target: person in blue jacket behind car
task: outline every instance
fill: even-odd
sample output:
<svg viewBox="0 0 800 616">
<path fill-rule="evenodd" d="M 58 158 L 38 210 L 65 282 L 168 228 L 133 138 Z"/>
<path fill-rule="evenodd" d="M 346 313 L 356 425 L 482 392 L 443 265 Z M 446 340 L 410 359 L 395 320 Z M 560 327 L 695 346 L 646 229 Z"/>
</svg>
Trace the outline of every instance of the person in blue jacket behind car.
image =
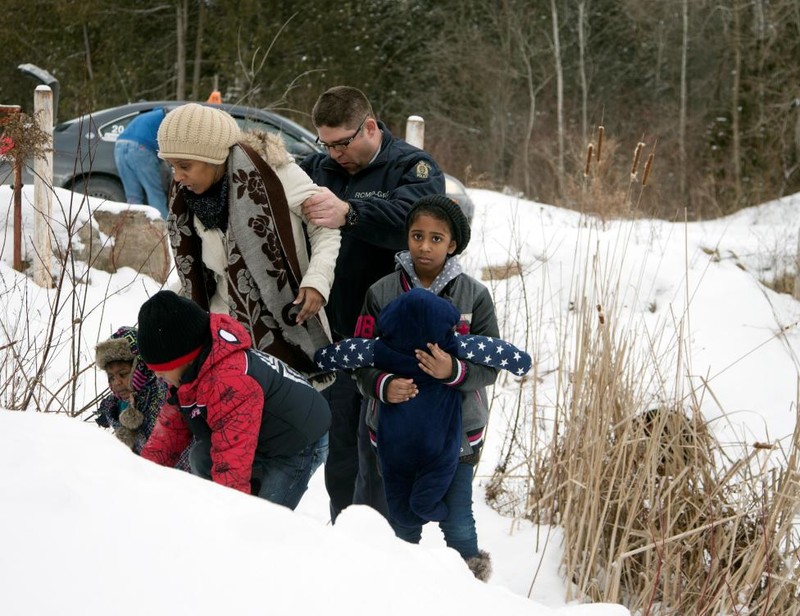
<svg viewBox="0 0 800 616">
<path fill-rule="evenodd" d="M 127 204 L 146 204 L 156 208 L 165 220 L 167 215 L 167 196 L 162 175 L 163 164 L 157 155 L 158 151 L 157 131 L 166 113 L 164 108 L 157 108 L 136 116 L 117 137 L 114 152 L 115 163 L 124 187 Z"/>
</svg>

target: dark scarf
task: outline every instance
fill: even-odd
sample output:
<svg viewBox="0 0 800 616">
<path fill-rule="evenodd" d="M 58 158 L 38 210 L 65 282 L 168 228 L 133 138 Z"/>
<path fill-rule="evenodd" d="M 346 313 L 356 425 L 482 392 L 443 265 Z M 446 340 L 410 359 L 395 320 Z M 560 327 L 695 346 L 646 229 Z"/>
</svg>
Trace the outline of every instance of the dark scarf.
<svg viewBox="0 0 800 616">
<path fill-rule="evenodd" d="M 198 195 L 182 188 L 183 198 L 189 208 L 206 229 L 219 229 L 226 232 L 228 224 L 228 212 L 227 203 L 229 182 L 226 174 L 203 194 Z"/>
<path fill-rule="evenodd" d="M 279 358 L 312 379 L 319 372 L 312 359 L 315 350 L 330 343 L 319 318 L 315 317 L 300 326 L 295 325 L 294 316 L 300 308 L 292 303 L 298 292 L 302 276 L 293 237 L 289 207 L 282 184 L 272 168 L 250 147 L 240 143 L 232 148 L 227 163 L 227 239 L 228 251 L 227 280 L 230 314 L 248 330 L 255 347 Z M 168 224 L 169 233 L 183 294 L 207 309 L 214 293 L 213 276 L 203 265 L 201 240 L 195 232 L 192 220 L 193 216 L 201 217 L 187 203 L 184 192 L 173 187 Z"/>
</svg>

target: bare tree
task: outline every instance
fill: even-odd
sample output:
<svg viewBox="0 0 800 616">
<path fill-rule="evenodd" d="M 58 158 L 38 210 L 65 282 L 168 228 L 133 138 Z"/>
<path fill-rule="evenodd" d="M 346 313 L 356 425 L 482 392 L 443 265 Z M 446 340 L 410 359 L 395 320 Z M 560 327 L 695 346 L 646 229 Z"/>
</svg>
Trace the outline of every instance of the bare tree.
<svg viewBox="0 0 800 616">
<path fill-rule="evenodd" d="M 197 23 L 197 31 L 195 39 L 195 45 L 193 73 L 191 100 L 199 100 L 199 95 L 200 79 L 203 57 L 203 45 L 204 29 L 206 13 L 206 3 L 202 0 L 199 3 Z"/>
<path fill-rule="evenodd" d="M 518 38 L 523 67 L 523 77 L 527 86 L 528 106 L 525 139 L 522 150 L 523 160 L 523 174 L 524 190 L 526 194 L 533 194 L 533 184 L 531 174 L 530 152 L 534 144 L 533 137 L 536 115 L 536 98 L 538 93 L 547 83 L 549 79 L 542 80 L 538 86 L 533 63 L 533 50 L 529 42 L 529 38 L 525 36 L 522 28 L 517 28 L 516 33 Z"/>
<path fill-rule="evenodd" d="M 578 39 L 579 51 L 578 68 L 580 81 L 581 99 L 581 127 L 582 143 L 588 143 L 588 85 L 586 71 L 586 0 L 578 0 Z"/>
<path fill-rule="evenodd" d="M 564 117 L 564 84 L 559 29 L 558 13 L 555 0 L 551 0 L 551 9 L 553 40 L 553 48 L 556 79 L 556 89 L 557 101 L 556 105 L 557 119 L 557 163 L 558 175 L 557 182 L 559 195 L 561 193 L 561 189 L 565 174 L 564 153 L 565 134 Z"/>
<path fill-rule="evenodd" d="M 593 124 L 609 122 L 622 142 L 637 142 L 645 132 L 659 139 L 661 156 L 648 213 L 672 217 L 678 204 L 691 202 L 690 216 L 708 216 L 800 191 L 800 155 L 794 137 L 800 91 L 800 0 L 690 0 L 648 3 L 637 0 L 502 0 L 465 3 L 454 0 L 339 0 L 334 11 L 330 0 L 295 2 L 180 0 L 139 0 L 132 2 L 52 0 L 46 20 L 40 18 L 41 2 L 18 3 L 0 24 L 5 64 L 0 67 L 0 101 L 31 107 L 32 82 L 20 78 L 15 66 L 37 59 L 61 80 L 60 117 L 65 118 L 139 99 L 202 98 L 216 74 L 226 95 L 259 107 L 273 104 L 308 127 L 308 112 L 319 93 L 334 83 L 350 83 L 366 91 L 389 128 L 398 128 L 410 112 L 427 119 L 426 142 L 444 168 L 472 180 L 525 190 L 529 197 L 563 204 L 576 152 L 587 144 Z M 347 44 L 330 44 L 333 32 L 347 33 Z M 269 61 L 261 62 L 269 45 Z"/>
<path fill-rule="evenodd" d="M 686 140 L 688 103 L 687 82 L 687 73 L 689 38 L 689 0 L 682 0 L 682 33 L 680 83 L 679 138 L 679 189 L 681 197 L 685 200 L 687 193 L 687 147 Z"/>
<path fill-rule="evenodd" d="M 733 61 L 730 106 L 731 120 L 732 145 L 730 154 L 732 163 L 736 207 L 738 208 L 742 202 L 742 181 L 740 109 L 742 60 L 742 41 L 740 7 L 739 0 L 733 0 L 732 9 L 732 23 L 731 42 L 733 53 Z"/>
<path fill-rule="evenodd" d="M 176 38 L 177 42 L 176 65 L 176 100 L 184 100 L 186 96 L 186 43 L 188 27 L 188 0 L 177 0 L 176 5 Z"/>
</svg>

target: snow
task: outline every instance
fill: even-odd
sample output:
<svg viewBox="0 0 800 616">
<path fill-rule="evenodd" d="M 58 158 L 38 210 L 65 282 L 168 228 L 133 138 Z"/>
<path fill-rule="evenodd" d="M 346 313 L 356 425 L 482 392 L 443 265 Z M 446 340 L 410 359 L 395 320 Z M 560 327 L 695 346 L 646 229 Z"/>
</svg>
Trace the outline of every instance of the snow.
<svg viewBox="0 0 800 616">
<path fill-rule="evenodd" d="M 499 515 L 483 501 L 483 487 L 496 461 L 502 436 L 504 391 L 500 390 L 475 488 L 475 511 L 481 547 L 492 554 L 494 573 L 488 585 L 475 580 L 456 553 L 445 547 L 437 528 L 428 524 L 419 547 L 398 541 L 380 515 L 365 507 L 350 507 L 331 527 L 321 470 L 295 512 L 133 456 L 109 432 L 64 414 L 0 411 L 0 613 L 8 616 L 138 614 L 238 615 L 330 612 L 353 614 L 453 614 L 462 612 L 572 616 L 623 616 L 630 612 L 619 605 L 566 603 L 567 587 L 559 572 L 561 530 Z M 483 267 L 518 261 L 524 275 L 491 284 L 504 337 L 534 353 L 542 368 L 537 394 L 544 409 L 555 392 L 556 351 L 569 329 L 571 309 L 581 298 L 575 279 L 589 276 L 582 269 L 588 257 L 598 255 L 598 267 L 619 283 L 596 291 L 606 310 L 625 327 L 661 333 L 665 350 L 674 346 L 676 325 L 683 325 L 687 348 L 685 387 L 690 390 L 707 382 L 714 395 L 703 397 L 702 409 L 720 437 L 733 448 L 747 442 L 786 440 L 797 420 L 800 303 L 769 290 L 758 281 L 793 269 L 800 215 L 800 195 L 761 205 L 718 220 L 686 224 L 657 221 L 603 222 L 565 210 L 490 191 L 469 190 L 476 204 L 472 242 L 462 259 L 468 272 L 479 278 Z M 29 351 L 40 354 L 53 304 L 63 305 L 55 326 L 57 344 L 43 380 L 53 389 L 70 372 L 69 341 L 79 341 L 84 365 L 92 361 L 92 347 L 121 325 L 134 323 L 139 305 L 160 286 L 126 268 L 115 274 L 76 270 L 76 286 L 86 310 L 78 330 L 68 309 L 69 281 L 61 293 L 41 290 L 12 269 L 9 223 L 0 259 L 0 347 L 30 328 Z M 105 387 L 104 377 L 91 368 L 80 376 L 74 395 L 76 408 L 86 405 Z M 25 187 L 25 256 L 30 254 L 32 189 Z M 6 353 L 0 386 L 19 370 Z M 0 203 L 11 203 L 11 190 L 0 186 Z M 57 190 L 57 201 L 69 204 L 72 193 Z M 9 391 L 3 391 L 0 404 L 8 405 Z"/>
<path fill-rule="evenodd" d="M 704 383 L 713 394 L 701 404 L 705 418 L 716 422 L 716 437 L 731 444 L 771 441 L 791 434 L 797 417 L 798 355 L 800 348 L 800 304 L 788 295 L 775 293 L 759 282 L 794 270 L 800 223 L 800 194 L 747 209 L 723 219 L 688 224 L 646 220 L 601 223 L 572 212 L 487 191 L 470 190 L 477 207 L 473 240 L 481 246 L 468 248 L 469 271 L 479 274 L 481 266 L 517 260 L 525 267 L 526 293 L 542 329 L 563 330 L 570 304 L 580 302 L 584 290 L 572 281 L 577 278 L 591 279 L 595 286 L 620 281 L 596 292 L 596 300 L 626 328 L 646 328 L 661 349 L 675 349 L 679 324 L 688 342 L 686 356 L 687 387 L 700 392 Z M 494 294 L 499 313 L 512 315 L 519 310 L 519 287 L 499 285 Z M 555 346 L 546 340 L 535 349 L 544 372 L 556 366 Z M 522 340 L 526 323 L 518 323 L 510 334 L 508 324 L 502 334 L 516 344 Z M 595 254 L 601 274 L 594 279 L 580 271 Z M 546 378 L 536 393 L 546 397 L 550 383 Z M 550 334 L 539 331 L 532 339 Z"/>
</svg>

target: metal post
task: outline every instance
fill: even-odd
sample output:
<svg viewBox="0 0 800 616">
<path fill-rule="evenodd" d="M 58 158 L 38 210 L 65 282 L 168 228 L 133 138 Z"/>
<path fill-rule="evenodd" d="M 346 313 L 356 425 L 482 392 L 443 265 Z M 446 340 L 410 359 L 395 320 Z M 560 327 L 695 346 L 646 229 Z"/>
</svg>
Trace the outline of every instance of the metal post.
<svg viewBox="0 0 800 616">
<path fill-rule="evenodd" d="M 13 267 L 15 271 L 22 272 L 21 241 L 22 218 L 21 214 L 22 188 L 22 167 L 23 161 L 18 160 L 18 156 L 8 156 L 13 165 L 14 177 L 13 194 Z M 19 113 L 21 109 L 20 105 L 0 105 L 0 113 L 6 114 Z"/>
<path fill-rule="evenodd" d="M 405 141 L 410 144 L 422 149 L 424 148 L 424 120 L 422 117 L 414 115 L 415 116 L 409 116 L 407 120 Z"/>
<path fill-rule="evenodd" d="M 15 159 L 14 164 L 14 176 L 13 199 L 14 206 L 13 215 L 13 267 L 16 272 L 23 272 L 21 249 L 22 211 L 22 162 Z"/>
<path fill-rule="evenodd" d="M 33 64 L 27 63 L 21 64 L 17 67 L 22 73 L 29 75 L 35 78 L 45 85 L 51 87 L 53 102 L 51 106 L 53 111 L 51 115 L 52 119 L 51 124 L 53 126 L 57 117 L 58 97 L 60 86 L 59 81 L 49 72 Z"/>
<path fill-rule="evenodd" d="M 53 155 L 52 151 L 53 119 L 53 94 L 50 86 L 40 85 L 35 90 L 34 103 L 35 119 L 41 130 L 49 136 L 49 141 L 46 145 L 47 151 L 34 158 L 34 234 L 33 279 L 36 284 L 49 289 L 52 285 L 52 277 L 50 273 L 50 268 L 52 257 L 52 248 L 50 238 L 50 226 L 52 207 L 53 183 Z"/>
</svg>

